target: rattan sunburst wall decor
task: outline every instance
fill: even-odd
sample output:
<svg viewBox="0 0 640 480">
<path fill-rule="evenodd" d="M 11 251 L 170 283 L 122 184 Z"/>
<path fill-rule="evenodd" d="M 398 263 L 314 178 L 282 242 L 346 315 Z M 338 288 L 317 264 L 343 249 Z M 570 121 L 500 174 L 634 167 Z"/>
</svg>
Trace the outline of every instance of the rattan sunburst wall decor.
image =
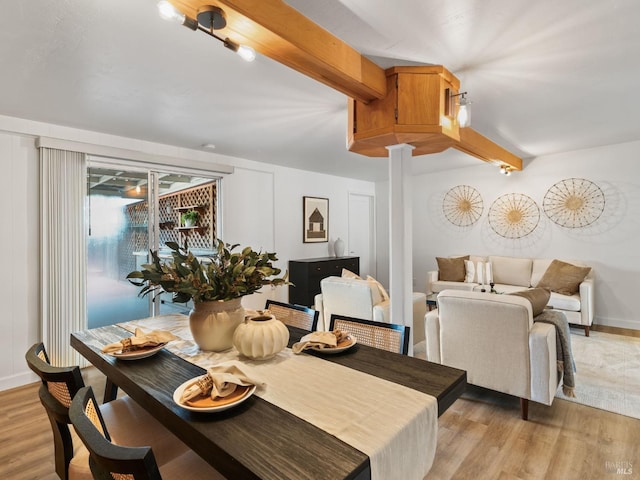
<svg viewBox="0 0 640 480">
<path fill-rule="evenodd" d="M 549 188 L 543 200 L 543 209 L 545 213 L 554 223 L 567 228 L 579 228 L 587 226 L 595 222 L 603 212 L 605 207 L 605 198 L 604 194 L 598 185 L 586 179 L 570 178 L 560 181 Z"/>
<path fill-rule="evenodd" d="M 473 225 L 479 219 L 483 211 L 483 201 L 479 192 L 473 187 L 466 185 L 459 185 L 452 188 L 445 194 L 442 207 L 445 216 L 452 224 L 462 227 Z"/>
<path fill-rule="evenodd" d="M 533 232 L 539 223 L 540 215 L 540 210 L 535 201 L 526 195 L 515 193 L 509 193 L 501 196 L 495 200 L 489 209 L 488 217 L 489 223 L 494 232 L 503 237 L 511 239 L 521 238 Z"/>
</svg>

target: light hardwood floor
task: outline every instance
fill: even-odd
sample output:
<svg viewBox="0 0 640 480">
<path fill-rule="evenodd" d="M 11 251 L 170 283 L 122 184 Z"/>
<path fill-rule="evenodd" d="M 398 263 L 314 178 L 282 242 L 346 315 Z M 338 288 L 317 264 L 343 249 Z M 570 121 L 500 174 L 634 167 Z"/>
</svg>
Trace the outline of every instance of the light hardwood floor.
<svg viewBox="0 0 640 480">
<path fill-rule="evenodd" d="M 558 399 L 549 407 L 530 402 L 530 421 L 521 421 L 519 403 L 516 398 L 470 386 L 468 391 L 439 420 L 438 447 L 434 464 L 426 480 L 465 479 L 488 480 L 544 479 L 561 480 L 640 479 L 640 420 L 630 418 Z M 0 393 L 0 479 L 30 480 L 35 479 L 56 480 L 52 458 L 52 440 L 50 426 L 37 394 L 38 383 Z M 96 397 L 101 399 L 105 379 L 94 368 L 84 370 L 85 381 L 96 389 Z M 616 473 L 616 467 L 632 469 L 630 473 Z"/>
</svg>

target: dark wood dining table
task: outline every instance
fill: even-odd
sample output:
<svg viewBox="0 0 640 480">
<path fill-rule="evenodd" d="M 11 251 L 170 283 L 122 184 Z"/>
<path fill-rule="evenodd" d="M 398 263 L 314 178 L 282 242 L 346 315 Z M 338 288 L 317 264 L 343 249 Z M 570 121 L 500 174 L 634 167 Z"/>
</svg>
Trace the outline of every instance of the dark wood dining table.
<svg viewBox="0 0 640 480">
<path fill-rule="evenodd" d="M 112 382 L 125 392 L 228 479 L 300 480 L 305 479 L 371 479 L 370 461 L 367 455 L 319 428 L 254 395 L 235 408 L 214 414 L 195 412 L 183 409 L 173 401 L 173 391 L 184 382 L 205 373 L 204 369 L 191 363 L 164 349 L 151 357 L 133 361 L 122 361 L 100 351 L 95 345 L 106 345 L 131 335 L 124 328 L 114 325 L 71 333 L 70 341 L 72 346 Z M 387 352 L 359 344 L 344 353 L 321 357 L 326 360 L 429 394 L 437 398 L 439 416 L 459 397 L 466 387 L 466 372 L 404 355 Z M 290 346 L 308 332 L 290 326 Z M 314 352 L 308 354 L 321 356 Z"/>
</svg>

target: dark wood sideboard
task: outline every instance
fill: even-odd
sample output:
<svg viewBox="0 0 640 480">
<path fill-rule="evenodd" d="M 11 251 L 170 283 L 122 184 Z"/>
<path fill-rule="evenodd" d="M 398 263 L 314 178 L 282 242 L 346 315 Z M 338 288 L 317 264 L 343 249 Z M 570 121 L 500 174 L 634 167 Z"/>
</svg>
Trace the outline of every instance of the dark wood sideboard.
<svg viewBox="0 0 640 480">
<path fill-rule="evenodd" d="M 289 285 L 289 303 L 311 307 L 314 303 L 314 299 L 315 295 L 320 293 L 320 281 L 324 278 L 331 276 L 340 276 L 343 268 L 347 269 L 359 275 L 359 257 L 323 257 L 321 258 L 299 259 L 289 261 L 289 279 L 294 285 Z"/>
</svg>

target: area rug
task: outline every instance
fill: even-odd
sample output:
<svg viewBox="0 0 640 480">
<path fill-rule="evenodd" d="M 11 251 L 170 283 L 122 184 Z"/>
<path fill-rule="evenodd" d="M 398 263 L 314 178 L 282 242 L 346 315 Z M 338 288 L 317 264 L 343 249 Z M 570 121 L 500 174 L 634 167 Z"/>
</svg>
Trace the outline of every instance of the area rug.
<svg viewBox="0 0 640 480">
<path fill-rule="evenodd" d="M 635 338 L 595 331 L 591 331 L 590 337 L 585 337 L 583 331 L 572 329 L 571 339 L 574 358 L 576 365 L 575 386 L 575 398 L 565 397 L 560 387 L 556 394 L 557 398 L 640 419 L 640 338 Z"/>
</svg>

